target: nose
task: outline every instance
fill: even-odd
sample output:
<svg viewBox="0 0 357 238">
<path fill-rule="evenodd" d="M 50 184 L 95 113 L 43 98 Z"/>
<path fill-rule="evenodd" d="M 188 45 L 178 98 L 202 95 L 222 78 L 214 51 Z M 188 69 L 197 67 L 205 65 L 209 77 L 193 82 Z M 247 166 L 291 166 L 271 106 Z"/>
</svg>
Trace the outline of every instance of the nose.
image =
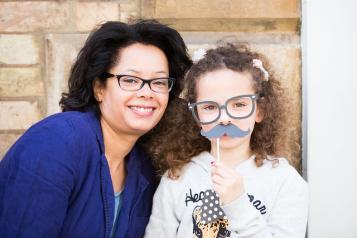
<svg viewBox="0 0 357 238">
<path fill-rule="evenodd" d="M 227 113 L 226 109 L 222 107 L 220 110 L 221 110 L 221 115 L 219 119 L 219 123 L 225 125 L 229 124 L 231 123 L 231 119 L 229 115 Z"/>
<path fill-rule="evenodd" d="M 138 97 L 151 98 L 153 97 L 153 92 L 150 87 L 149 83 L 145 83 L 142 88 L 137 91 L 137 95 Z"/>
</svg>

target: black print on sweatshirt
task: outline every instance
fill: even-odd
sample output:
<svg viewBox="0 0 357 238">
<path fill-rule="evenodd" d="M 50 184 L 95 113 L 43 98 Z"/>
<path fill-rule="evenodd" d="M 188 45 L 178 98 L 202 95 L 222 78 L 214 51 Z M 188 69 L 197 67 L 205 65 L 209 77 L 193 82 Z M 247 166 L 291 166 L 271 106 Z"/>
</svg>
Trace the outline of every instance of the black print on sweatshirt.
<svg viewBox="0 0 357 238">
<path fill-rule="evenodd" d="M 256 209 L 262 214 L 266 214 L 266 207 L 264 204 L 263 206 L 261 200 L 256 199 L 255 200 L 254 195 L 252 195 L 248 194 L 249 200 Z"/>
<path fill-rule="evenodd" d="M 205 192 L 203 191 L 201 191 L 197 193 L 193 193 L 191 187 L 189 190 L 189 193 L 186 193 L 185 203 L 187 208 L 189 202 L 196 203 L 200 201 L 202 201 Z M 247 193 L 249 200 L 252 204 L 262 215 L 265 214 L 266 214 L 266 206 L 262 204 L 262 201 L 257 199 L 255 199 L 254 195 L 248 194 Z"/>
<path fill-rule="evenodd" d="M 188 206 L 188 202 L 196 203 L 202 200 L 202 199 L 204 195 L 204 191 L 200 191 L 199 193 L 194 193 L 193 195 L 192 190 L 190 187 L 189 192 L 190 193 L 186 193 L 186 196 L 185 201 L 186 207 Z"/>
</svg>

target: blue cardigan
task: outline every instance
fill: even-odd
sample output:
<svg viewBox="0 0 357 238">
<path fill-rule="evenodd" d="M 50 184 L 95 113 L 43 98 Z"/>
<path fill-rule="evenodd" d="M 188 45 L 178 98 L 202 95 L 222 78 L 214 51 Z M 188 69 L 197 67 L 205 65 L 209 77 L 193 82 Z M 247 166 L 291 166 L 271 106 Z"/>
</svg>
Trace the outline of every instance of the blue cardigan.
<svg viewBox="0 0 357 238">
<path fill-rule="evenodd" d="M 65 112 L 48 117 L 31 127 L 11 148 L 0 163 L 0 238 L 16 237 L 35 238 L 41 237 L 90 238 L 110 237 L 114 216 L 114 193 L 108 164 L 104 154 L 104 147 L 103 138 L 99 121 L 92 112 Z M 143 237 L 144 233 L 151 211 L 153 194 L 155 190 L 154 177 L 154 171 L 150 159 L 135 145 L 128 157 L 126 166 L 127 172 L 121 210 L 118 217 L 116 237 L 120 238 Z"/>
</svg>

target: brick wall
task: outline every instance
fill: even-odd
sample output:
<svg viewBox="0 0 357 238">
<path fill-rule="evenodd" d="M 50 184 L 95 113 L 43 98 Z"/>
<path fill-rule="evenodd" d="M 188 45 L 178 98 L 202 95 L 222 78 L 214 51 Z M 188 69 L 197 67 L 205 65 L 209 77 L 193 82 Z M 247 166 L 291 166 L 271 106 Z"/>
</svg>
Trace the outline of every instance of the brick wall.
<svg viewBox="0 0 357 238">
<path fill-rule="evenodd" d="M 288 145 L 287 157 L 299 168 L 301 152 L 300 148 L 301 128 L 301 67 L 300 44 L 300 0 L 196 0 L 113 0 L 101 1 L 97 0 L 85 1 L 76 0 L 38 1 L 17 1 L 0 1 L 0 158 L 4 155 L 9 146 L 31 125 L 45 116 L 59 111 L 58 103 L 61 92 L 65 90 L 70 67 L 89 32 L 96 24 L 110 20 L 127 21 L 132 18 L 155 18 L 176 28 L 181 32 L 191 52 L 198 48 L 212 46 L 218 40 L 249 42 L 253 48 L 266 54 L 287 90 L 291 103 L 292 112 L 289 117 L 289 123 L 286 127 L 286 141 Z"/>
</svg>

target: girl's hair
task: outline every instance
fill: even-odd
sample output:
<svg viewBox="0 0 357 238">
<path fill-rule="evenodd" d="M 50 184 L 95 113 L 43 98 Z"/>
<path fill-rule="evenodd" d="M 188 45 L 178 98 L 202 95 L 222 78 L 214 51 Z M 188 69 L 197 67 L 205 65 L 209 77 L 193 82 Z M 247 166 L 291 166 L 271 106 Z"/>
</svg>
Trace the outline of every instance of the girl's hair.
<svg viewBox="0 0 357 238">
<path fill-rule="evenodd" d="M 169 102 L 180 95 L 183 87 L 183 78 L 187 70 L 192 63 L 188 55 L 186 46 L 180 34 L 175 30 L 154 20 L 139 20 L 130 24 L 119 22 L 106 22 L 92 32 L 86 41 L 84 46 L 80 51 L 70 73 L 68 84 L 69 89 L 68 93 L 63 93 L 60 101 L 60 105 L 63 111 L 86 111 L 91 110 L 95 112 L 97 116 L 101 116 L 98 103 L 94 97 L 93 90 L 93 82 L 98 79 L 102 84 L 106 83 L 107 77 L 102 76 L 120 61 L 119 56 L 120 50 L 135 43 L 156 46 L 164 52 L 167 58 L 169 66 L 169 76 L 176 79 L 175 83 L 170 92 Z"/>
<path fill-rule="evenodd" d="M 251 75 L 253 80 L 252 85 L 256 92 L 260 97 L 257 101 L 258 106 L 263 119 L 260 123 L 256 123 L 251 137 L 250 144 L 251 149 L 256 156 L 254 161 L 258 167 L 262 165 L 264 159 L 268 159 L 267 155 L 277 156 L 281 154 L 283 126 L 285 122 L 285 98 L 279 81 L 277 81 L 266 59 L 262 55 L 252 51 L 245 45 L 240 45 L 228 44 L 214 49 L 208 50 L 203 58 L 193 65 L 187 74 L 185 79 L 186 85 L 184 98 L 189 102 L 196 102 L 196 85 L 201 76 L 210 72 L 222 69 L 229 69 L 237 72 L 248 73 Z M 191 157 L 199 154 L 200 152 L 210 150 L 210 144 L 208 140 L 200 135 L 200 128 L 193 120 L 193 118 L 188 109 L 186 104 L 179 112 L 176 121 L 177 125 L 173 124 L 171 128 L 172 132 L 162 136 L 166 142 L 163 146 L 157 145 L 155 156 L 155 163 L 161 173 L 168 169 L 170 177 L 174 178 L 178 176 L 181 169 L 190 161 Z M 257 59 L 263 62 L 264 69 L 269 73 L 268 80 L 265 80 L 265 76 L 264 71 L 253 65 L 253 59 Z"/>
<path fill-rule="evenodd" d="M 154 20 L 138 20 L 130 24 L 118 22 L 109 22 L 105 23 L 91 33 L 80 52 L 71 70 L 68 83 L 69 93 L 63 93 L 60 101 L 60 105 L 63 111 L 94 111 L 97 117 L 101 115 L 98 103 L 94 96 L 93 87 L 95 80 L 98 80 L 101 84 L 105 85 L 107 78 L 102 76 L 120 61 L 119 54 L 120 50 L 133 44 L 138 43 L 155 46 L 163 51 L 168 61 L 169 69 L 169 76 L 176 79 L 173 87 L 170 92 L 168 106 L 171 110 L 166 110 L 156 129 L 151 130 L 139 139 L 138 143 L 148 150 L 146 151 L 153 156 L 153 145 L 161 142 L 157 135 L 164 133 L 160 130 L 167 128 L 166 124 L 170 123 L 173 117 L 172 113 L 176 113 L 177 102 L 184 86 L 183 80 L 184 76 L 192 63 L 188 54 L 186 46 L 180 34 L 175 30 Z"/>
</svg>

